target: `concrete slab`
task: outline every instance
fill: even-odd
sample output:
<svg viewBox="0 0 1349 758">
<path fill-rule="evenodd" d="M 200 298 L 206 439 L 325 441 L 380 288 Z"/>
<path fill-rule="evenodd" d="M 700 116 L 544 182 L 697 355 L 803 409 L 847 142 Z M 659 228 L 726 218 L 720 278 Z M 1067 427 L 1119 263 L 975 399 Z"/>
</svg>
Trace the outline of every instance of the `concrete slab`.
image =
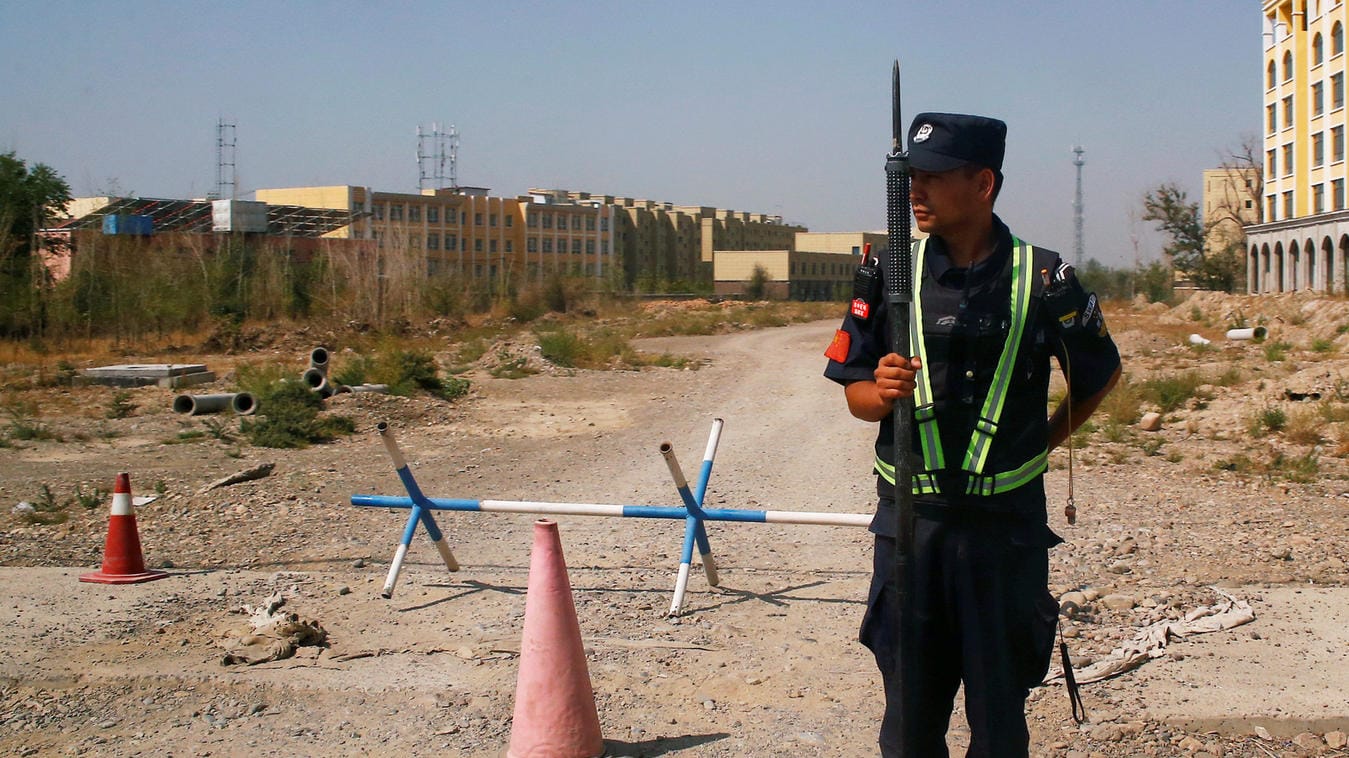
<svg viewBox="0 0 1349 758">
<path fill-rule="evenodd" d="M 123 364 L 88 368 L 81 371 L 82 375 L 94 383 L 125 387 L 152 385 L 169 388 L 185 387 L 214 381 L 216 377 L 204 364 Z"/>
<path fill-rule="evenodd" d="M 87 368 L 82 371 L 84 375 L 92 377 L 133 377 L 160 378 L 208 371 L 204 364 L 121 364 Z"/>
<path fill-rule="evenodd" d="M 1200 731 L 1214 730 L 1229 735 L 1252 733 L 1256 725 L 1266 728 L 1272 736 L 1289 738 L 1304 730 L 1319 733 L 1335 730 L 1349 732 L 1349 587 L 1247 587 L 1229 591 L 1250 601 L 1257 620 L 1237 628 L 1171 642 L 1167 649 L 1170 655 L 1148 662 L 1131 674 L 1138 684 L 1143 707 L 1149 716 Z"/>
</svg>

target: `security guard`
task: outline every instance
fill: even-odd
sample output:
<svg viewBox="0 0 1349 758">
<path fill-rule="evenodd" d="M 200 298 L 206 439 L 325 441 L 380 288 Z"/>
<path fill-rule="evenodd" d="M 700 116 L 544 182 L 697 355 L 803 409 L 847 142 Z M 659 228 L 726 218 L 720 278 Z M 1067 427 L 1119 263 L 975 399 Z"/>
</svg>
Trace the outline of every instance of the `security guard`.
<svg viewBox="0 0 1349 758">
<path fill-rule="evenodd" d="M 912 212 L 918 228 L 930 236 L 915 243 L 911 357 L 892 353 L 879 265 L 868 260 L 858 272 L 854 302 L 828 350 L 825 376 L 842 384 L 851 415 L 880 424 L 875 447 L 879 502 L 870 530 L 875 534 L 873 578 L 859 640 L 874 653 L 886 692 L 886 712 L 879 735 L 883 756 L 947 756 L 945 736 L 958 686 L 964 682 L 971 739 L 968 756 L 1027 756 L 1029 739 L 1024 712 L 1025 698 L 1048 670 L 1058 607 L 1048 591 L 1048 549 L 1062 540 L 1048 528 L 1043 477 L 1048 453 L 1084 422 L 1118 380 L 1120 360 L 1094 296 L 1087 294 L 1057 254 L 1018 240 L 992 210 L 1003 180 L 1006 125 L 997 119 L 960 114 L 921 113 L 909 128 Z M 912 460 L 915 523 L 903 657 L 911 680 L 903 734 L 897 733 L 898 684 L 894 573 L 896 523 L 892 410 L 897 398 L 914 397 Z M 1052 354 L 1068 379 L 1069 397 L 1046 419 Z"/>
</svg>

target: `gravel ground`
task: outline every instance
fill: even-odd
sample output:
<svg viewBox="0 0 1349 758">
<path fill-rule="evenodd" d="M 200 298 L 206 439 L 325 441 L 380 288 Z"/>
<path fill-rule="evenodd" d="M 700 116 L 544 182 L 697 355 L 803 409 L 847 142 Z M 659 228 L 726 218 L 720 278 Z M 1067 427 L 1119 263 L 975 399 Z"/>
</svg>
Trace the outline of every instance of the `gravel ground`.
<svg viewBox="0 0 1349 758">
<path fill-rule="evenodd" d="M 372 395 L 337 395 L 328 408 L 356 419 L 356 435 L 298 452 L 259 449 L 207 435 L 168 445 L 205 422 L 171 414 L 169 389 L 133 389 L 131 416 L 105 420 L 114 390 L 99 387 L 13 392 L 65 441 L 17 442 L 0 450 L 0 600 L 13 613 L 0 631 L 0 753 L 19 755 L 442 754 L 499 757 L 509 739 L 534 516 L 439 513 L 462 570 L 451 575 L 420 532 L 391 600 L 379 594 L 407 513 L 350 506 L 351 494 L 403 494 L 373 427 L 388 421 L 424 490 L 431 496 L 631 504 L 678 504 L 658 445 L 668 441 L 692 476 L 715 417 L 726 421 L 707 497 L 707 506 L 865 513 L 871 508 L 870 426 L 847 417 L 840 389 L 820 376 L 832 322 L 719 335 L 642 341 L 640 349 L 688 355 L 692 368 L 602 372 L 553 369 L 516 381 L 473 372 L 473 394 L 457 402 Z M 1248 625 L 1179 640 L 1132 672 L 1083 687 L 1090 722 L 1074 724 L 1061 684 L 1033 691 L 1029 716 L 1037 756 L 1342 755 L 1349 726 L 1349 482 L 1346 386 L 1349 303 L 1294 295 L 1246 299 L 1205 294 L 1175 307 L 1122 305 L 1108 312 L 1132 382 L 1194 369 L 1211 381 L 1165 416 L 1159 432 L 1104 425 L 1080 440 L 1073 464 L 1078 524 L 1063 523 L 1068 456 L 1055 452 L 1049 479 L 1052 526 L 1068 540 L 1051 554 L 1052 589 L 1068 598 L 1063 628 L 1078 667 L 1101 660 L 1145 626 L 1233 596 L 1249 602 L 1257 619 Z M 611 756 L 872 756 L 882 698 L 870 655 L 854 641 L 868 582 L 870 538 L 861 528 L 717 523 L 708 527 L 722 582 L 712 589 L 695 566 L 682 617 L 667 619 L 683 530 L 670 520 L 558 517 L 600 717 Z M 38 498 L 45 483 L 58 498 L 110 487 L 117 471 L 130 471 L 135 495 L 158 495 L 136 511 L 147 563 L 171 572 L 166 580 L 117 588 L 76 581 L 101 559 L 108 499 L 55 525 L 28 524 L 9 509 Z M 293 658 L 252 666 L 224 666 L 222 640 L 249 620 L 243 609 L 280 592 L 288 609 L 323 625 L 329 647 L 302 647 Z M 1225 341 L 1225 326 L 1243 317 L 1271 328 L 1265 344 Z M 204 491 L 209 482 L 261 463 L 276 464 L 267 479 Z M 959 710 L 950 732 L 953 749 L 968 741 Z M 1283 427 L 1268 433 L 1257 421 L 1281 410 Z M 1186 344 L 1189 332 L 1214 339 L 1206 349 Z"/>
</svg>

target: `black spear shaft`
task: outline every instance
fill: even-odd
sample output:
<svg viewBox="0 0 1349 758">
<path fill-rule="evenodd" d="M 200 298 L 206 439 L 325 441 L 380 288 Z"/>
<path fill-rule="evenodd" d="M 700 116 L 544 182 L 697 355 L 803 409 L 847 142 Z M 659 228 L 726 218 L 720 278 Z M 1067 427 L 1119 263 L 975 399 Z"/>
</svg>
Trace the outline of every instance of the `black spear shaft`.
<svg viewBox="0 0 1349 758">
<path fill-rule="evenodd" d="M 892 351 L 907 358 L 912 355 L 910 341 L 911 306 L 913 296 L 911 239 L 910 171 L 907 152 L 903 145 L 904 127 L 901 114 L 900 69 L 896 59 L 892 73 L 892 145 L 886 161 L 888 253 L 885 279 Z M 911 702 L 912 664 L 904 649 L 907 634 L 905 620 L 909 594 L 909 568 L 913 552 L 914 527 L 911 460 L 913 401 L 912 396 L 895 401 L 892 413 L 895 480 L 895 500 L 897 520 L 894 571 L 896 594 L 894 620 L 897 639 L 894 676 L 899 678 L 899 701 L 895 723 L 903 745 L 907 743 L 905 722 Z"/>
</svg>

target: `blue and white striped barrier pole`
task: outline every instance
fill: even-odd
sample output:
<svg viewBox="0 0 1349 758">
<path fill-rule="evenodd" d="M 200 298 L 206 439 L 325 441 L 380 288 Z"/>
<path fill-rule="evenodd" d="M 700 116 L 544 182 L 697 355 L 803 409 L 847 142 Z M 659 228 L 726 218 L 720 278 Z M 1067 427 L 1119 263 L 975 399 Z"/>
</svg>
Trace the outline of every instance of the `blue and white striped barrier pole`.
<svg viewBox="0 0 1349 758">
<path fill-rule="evenodd" d="M 681 608 L 691 562 L 693 544 L 698 544 L 709 583 L 718 587 L 719 580 L 705 531 L 706 521 L 868 527 L 873 517 L 869 514 L 736 509 L 732 508 L 710 509 L 702 507 L 723 423 L 722 419 L 715 419 L 696 488 L 691 491 L 668 442 L 660 446 L 683 502 L 683 507 L 481 499 L 429 498 L 423 495 L 384 421 L 377 427 L 409 497 L 354 494 L 350 502 L 358 507 L 408 508 L 412 510 L 382 594 L 389 598 L 418 523 L 423 523 L 450 571 L 457 571 L 459 566 L 430 512 L 436 510 L 473 512 L 672 519 L 684 519 L 686 527 L 680 569 L 670 615 L 677 615 Z"/>
<path fill-rule="evenodd" d="M 687 517 L 687 508 L 680 506 L 661 506 L 474 499 L 440 498 L 429 497 L 426 501 L 428 510 L 497 513 L 538 514 L 682 520 Z M 869 514 L 738 509 L 702 509 L 704 521 L 868 527 L 873 517 Z M 355 506 L 399 509 L 412 507 L 413 501 L 408 497 L 355 494 L 349 500 Z"/>
<path fill-rule="evenodd" d="M 459 565 L 430 512 L 433 508 L 415 480 L 387 424 L 380 421 L 377 429 L 399 477 L 410 497 L 411 512 L 381 593 L 384 598 L 391 598 L 393 591 L 418 523 L 423 523 L 428 535 L 437 549 L 449 571 L 454 572 L 459 570 Z"/>
</svg>

